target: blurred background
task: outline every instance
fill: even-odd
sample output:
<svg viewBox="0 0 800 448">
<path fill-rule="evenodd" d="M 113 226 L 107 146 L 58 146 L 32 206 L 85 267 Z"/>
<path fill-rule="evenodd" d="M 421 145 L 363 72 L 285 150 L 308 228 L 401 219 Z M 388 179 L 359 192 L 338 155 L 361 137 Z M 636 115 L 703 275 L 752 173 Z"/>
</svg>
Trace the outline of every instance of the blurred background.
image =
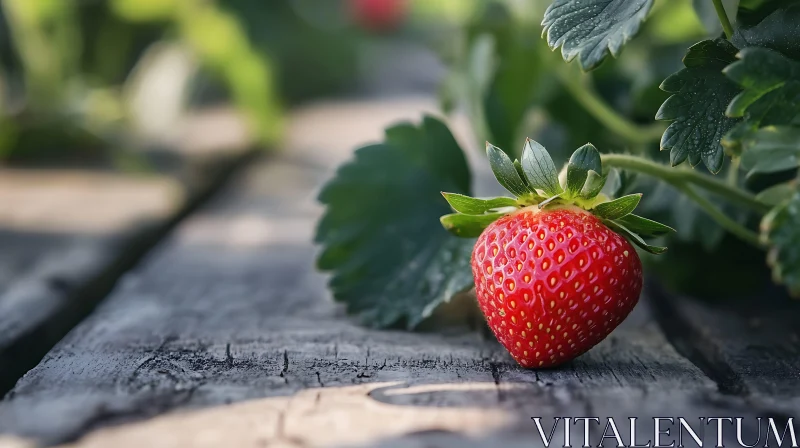
<svg viewBox="0 0 800 448">
<path fill-rule="evenodd" d="M 546 128 L 555 146 L 587 141 L 618 143 L 547 76 L 564 67 L 539 38 L 541 15 L 548 2 L 541 0 L 279 0 L 3 0 L 0 27 L 2 121 L 0 127 L 0 155 L 5 162 L 84 163 L 102 160 L 124 167 L 142 155 L 133 151 L 140 145 L 163 143 L 180 118 L 189 111 L 230 104 L 245 120 L 252 138 L 269 146 L 281 137 L 287 108 L 323 97 L 364 95 L 441 94 L 446 107 L 458 102 L 459 73 L 469 69 L 470 52 L 496 53 L 501 71 L 516 77 L 525 72 L 525 84 L 501 79 L 495 82 L 515 92 L 499 92 L 493 101 L 517 101 L 509 109 L 520 116 L 534 105 L 548 114 L 534 117 L 527 135 Z M 619 112 L 649 124 L 665 95 L 657 89 L 658 82 L 678 67 L 686 45 L 707 34 L 689 0 L 661 2 L 646 25 L 643 38 L 633 42 L 620 59 L 594 73 L 597 90 Z M 518 117 L 508 117 L 504 131 L 498 123 L 488 124 L 503 141 Z M 488 32 L 495 38 L 491 49 L 474 48 L 474 40 Z"/>
<path fill-rule="evenodd" d="M 559 165 L 572 150 L 589 140 L 603 151 L 629 151 L 659 158 L 658 141 L 665 126 L 652 118 L 668 95 L 657 88 L 662 80 L 681 67 L 681 58 L 690 44 L 720 31 L 713 11 L 686 0 L 658 1 L 638 37 L 630 42 L 619 58 L 610 60 L 588 75 L 549 50 L 541 35 L 541 17 L 549 1 L 538 0 L 0 0 L 0 161 L 3 167 L 3 227 L 29 232 L 52 230 L 93 234 L 127 223 L 174 212 L 177 203 L 206 186 L 219 170 L 253 148 L 268 152 L 281 147 L 294 110 L 324 100 L 366 98 L 390 108 L 398 98 L 425 98 L 422 104 L 463 120 L 462 145 L 475 151 L 487 139 L 513 154 L 527 135 L 545 144 Z M 760 286 L 766 277 L 761 256 L 726 238 L 721 230 L 668 187 L 641 179 L 620 179 L 620 191 L 631 185 L 650 196 L 642 213 L 682 229 L 672 251 L 653 269 L 671 284 L 703 288 L 694 267 L 708 257 L 720 257 L 727 262 L 712 264 L 731 275 L 731 269 L 747 270 L 748 275 L 736 277 Z"/>
</svg>

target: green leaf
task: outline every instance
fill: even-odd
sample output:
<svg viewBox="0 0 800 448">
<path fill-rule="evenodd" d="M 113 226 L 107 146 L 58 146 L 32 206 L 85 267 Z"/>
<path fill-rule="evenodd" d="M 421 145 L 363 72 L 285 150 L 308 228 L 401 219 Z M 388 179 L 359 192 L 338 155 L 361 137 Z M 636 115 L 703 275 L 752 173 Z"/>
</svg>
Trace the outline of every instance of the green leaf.
<svg viewBox="0 0 800 448">
<path fill-rule="evenodd" d="M 781 87 L 768 92 L 759 98 L 746 109 L 743 120 L 731 129 L 722 139 L 722 143 L 728 153 L 734 155 L 741 155 L 742 149 L 742 141 L 748 139 L 754 131 L 763 126 L 800 125 L 800 82 L 791 80 L 787 82 Z"/>
<path fill-rule="evenodd" d="M 543 146 L 531 139 L 527 139 L 523 151 L 521 163 L 526 177 L 530 186 L 535 189 L 541 190 L 548 196 L 554 196 L 559 194 L 563 191 L 558 180 L 558 174 L 553 161 L 549 154 Z"/>
<path fill-rule="evenodd" d="M 506 197 L 499 197 L 488 199 L 475 198 L 457 193 L 452 193 L 442 192 L 442 194 L 450 205 L 456 212 L 471 215 L 479 215 L 487 212 L 491 210 L 506 207 L 518 207 L 518 203 L 515 199 Z"/>
<path fill-rule="evenodd" d="M 469 192 L 471 188 L 471 175 L 464 154 L 447 126 L 440 120 L 431 116 L 425 116 L 421 125 L 416 127 L 409 123 L 389 127 L 385 131 L 386 143 L 401 148 L 417 147 L 416 151 L 406 151 L 407 156 L 420 165 L 429 165 L 432 172 L 444 175 L 454 183 L 455 188 L 443 188 L 438 191 L 447 190 L 457 192 Z M 392 170 L 392 165 L 386 165 L 385 170 Z"/>
<path fill-rule="evenodd" d="M 615 222 L 622 225 L 631 231 L 645 237 L 654 237 L 663 236 L 675 232 L 675 229 L 663 224 L 631 213 L 615 220 Z"/>
<path fill-rule="evenodd" d="M 740 90 L 738 86 L 722 74 L 721 70 L 735 59 L 737 49 L 724 39 L 702 41 L 691 47 L 684 59 L 685 68 L 667 78 L 660 86 L 662 90 L 673 94 L 662 105 L 656 115 L 656 120 L 671 120 L 672 122 L 663 135 L 661 141 L 661 150 L 670 150 L 670 159 L 673 166 L 679 165 L 688 159 L 693 167 L 701 162 L 713 173 L 719 172 L 722 166 L 724 152 L 720 142 L 721 138 L 736 124 L 736 120 L 724 116 L 725 109 L 732 99 Z"/>
<path fill-rule="evenodd" d="M 466 42 L 456 55 L 454 66 L 444 81 L 443 89 L 444 99 L 464 110 L 478 139 L 491 141 L 498 146 L 505 149 L 512 158 L 517 154 L 515 142 L 531 108 L 558 89 L 548 87 L 555 86 L 557 82 L 552 72 L 548 70 L 554 57 L 540 35 L 540 29 L 536 24 L 516 19 L 502 2 L 487 2 L 465 27 Z M 452 59 L 454 55 L 447 53 L 445 59 Z"/>
<path fill-rule="evenodd" d="M 492 33 L 497 41 L 496 52 L 497 67 L 492 81 L 483 98 L 484 112 L 490 135 L 489 139 L 503 148 L 518 149 L 517 144 L 523 126 L 530 110 L 553 92 L 556 81 L 551 69 L 554 58 L 540 34 L 539 26 L 509 17 L 506 21 L 495 27 Z M 498 6 L 499 1 L 490 3 Z"/>
<path fill-rule="evenodd" d="M 610 198 L 615 198 L 623 195 L 627 192 L 630 191 L 637 178 L 636 174 L 628 170 L 622 170 L 615 168 L 609 168 L 605 174 L 605 184 L 600 192 Z"/>
<path fill-rule="evenodd" d="M 762 126 L 775 125 L 788 125 L 800 123 L 800 63 L 794 61 L 773 50 L 753 47 L 742 50 L 738 55 L 740 60 L 729 65 L 723 72 L 732 80 L 745 89 L 733 99 L 726 110 L 728 116 L 744 116 L 743 120 L 728 132 L 721 142 L 731 154 L 737 155 L 742 152 L 742 141 L 748 137 L 750 133 Z"/>
<path fill-rule="evenodd" d="M 727 66 L 722 72 L 729 78 L 741 86 L 744 90 L 731 101 L 726 111 L 727 115 L 731 117 L 740 117 L 744 115 L 745 110 L 757 100 L 769 92 L 782 87 L 790 80 L 800 80 L 800 64 L 786 57 L 775 51 L 764 48 L 745 48 L 737 56 L 741 59 Z"/>
<path fill-rule="evenodd" d="M 587 178 L 579 196 L 585 199 L 590 199 L 596 197 L 601 192 L 605 185 L 607 178 L 596 171 L 590 170 L 587 174 Z"/>
<path fill-rule="evenodd" d="M 741 159 L 742 168 L 749 170 L 748 174 L 776 172 L 800 167 L 800 128 L 784 127 L 766 127 L 750 134 L 748 138 L 742 142 L 743 152 Z"/>
<path fill-rule="evenodd" d="M 667 247 L 653 246 L 646 243 L 643 238 L 623 225 L 616 221 L 607 221 L 607 224 L 614 230 L 626 237 L 630 241 L 642 249 L 652 254 L 660 255 L 667 251 Z"/>
<path fill-rule="evenodd" d="M 516 158 L 513 163 L 516 170 L 518 174 L 529 190 L 533 191 L 533 189 L 530 185 L 525 174 L 521 164 Z"/>
<path fill-rule="evenodd" d="M 714 252 L 720 249 L 720 245 L 727 232 L 690 198 L 670 185 L 647 176 L 639 176 L 636 181 L 636 191 L 641 191 L 646 199 L 640 202 L 636 213 L 663 222 L 669 222 L 672 227 L 680 230 L 671 239 L 698 246 L 708 252 Z M 748 210 L 730 203 L 704 190 L 697 189 L 697 193 L 713 204 L 738 223 L 744 225 L 749 217 Z M 732 163 L 725 163 L 722 170 L 718 175 L 722 178 L 726 178 L 731 167 Z M 744 188 L 745 176 L 739 176 L 740 188 Z"/>
<path fill-rule="evenodd" d="M 763 218 L 761 225 L 762 231 L 761 236 L 770 246 L 767 260 L 772 269 L 773 279 L 778 283 L 785 284 L 792 295 L 800 297 L 800 191 L 796 191 L 790 199 L 774 209 Z"/>
<path fill-rule="evenodd" d="M 756 195 L 756 199 L 766 204 L 773 206 L 778 205 L 786 201 L 798 190 L 795 182 L 787 182 L 772 186 L 763 190 Z"/>
<path fill-rule="evenodd" d="M 631 194 L 615 199 L 611 201 L 598 204 L 591 210 L 594 214 L 604 219 L 615 220 L 623 217 L 633 212 L 640 202 L 642 195 L 640 194 Z"/>
<path fill-rule="evenodd" d="M 449 301 L 453 295 L 470 287 L 473 281 L 469 261 L 474 241 L 452 237 L 440 226 L 439 217 L 450 212 L 450 207 L 437 196 L 442 190 L 468 194 L 470 174 L 463 153 L 445 124 L 429 116 L 418 126 L 404 124 L 388 129 L 385 142 L 356 150 L 354 159 L 341 166 L 333 179 L 326 184 L 318 198 L 327 207 L 318 225 L 315 240 L 323 247 L 317 262 L 320 269 L 331 272 L 330 286 L 335 299 L 345 303 L 349 311 L 358 314 L 370 325 L 382 327 L 403 323 L 410 328 L 416 326 L 436 305 Z"/>
<path fill-rule="evenodd" d="M 588 177 L 588 173 L 591 171 L 598 173 L 602 171 L 602 166 L 599 151 L 590 143 L 589 143 L 577 149 L 571 156 L 567 166 L 567 174 L 566 189 L 569 195 L 573 197 L 579 195 L 582 191 Z"/>
<path fill-rule="evenodd" d="M 486 124 L 486 119 L 483 105 L 484 97 L 487 93 L 497 63 L 494 52 L 496 48 L 496 42 L 492 35 L 486 34 L 481 34 L 473 37 L 466 45 L 466 50 L 457 62 L 457 66 L 442 80 L 440 93 L 441 105 L 446 112 L 456 107 L 462 107 L 473 127 L 477 137 L 488 140 L 490 136 Z"/>
<path fill-rule="evenodd" d="M 482 92 L 488 89 L 493 78 L 496 66 L 495 61 L 495 49 L 496 43 L 494 37 L 488 34 L 484 34 L 477 37 L 471 49 L 468 71 L 471 79 L 471 85 L 478 91 Z"/>
<path fill-rule="evenodd" d="M 465 238 L 478 238 L 485 228 L 498 219 L 506 215 L 508 213 L 493 213 L 477 215 L 470 215 L 458 213 L 443 215 L 439 220 L 445 229 L 454 235 Z"/>
<path fill-rule="evenodd" d="M 596 68 L 610 52 L 615 58 L 619 55 L 622 47 L 627 41 L 638 33 L 641 24 L 647 16 L 654 2 L 653 0 L 556 0 L 546 9 L 542 23 L 549 47 L 554 50 L 560 46 L 563 58 L 569 62 L 577 56 L 582 70 L 590 70 Z"/>
<path fill-rule="evenodd" d="M 526 180 L 521 177 L 508 155 L 499 148 L 487 142 L 486 147 L 487 154 L 491 168 L 498 182 L 507 190 L 516 196 L 523 196 L 531 192 Z"/>
<path fill-rule="evenodd" d="M 754 47 L 760 47 L 769 48 L 791 58 L 800 60 L 800 47 L 797 43 L 800 35 L 800 5 L 796 2 L 783 2 L 787 5 L 774 11 L 757 24 L 751 27 L 737 27 L 731 40 L 733 44 L 739 48 Z"/>
</svg>

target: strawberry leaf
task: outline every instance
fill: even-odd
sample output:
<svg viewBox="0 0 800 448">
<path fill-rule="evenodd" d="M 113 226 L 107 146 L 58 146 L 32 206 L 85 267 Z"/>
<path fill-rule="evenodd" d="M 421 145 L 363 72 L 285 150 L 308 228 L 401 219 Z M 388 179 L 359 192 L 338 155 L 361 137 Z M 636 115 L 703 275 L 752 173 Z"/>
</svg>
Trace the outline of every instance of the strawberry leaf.
<svg viewBox="0 0 800 448">
<path fill-rule="evenodd" d="M 596 68 L 610 52 L 616 58 L 619 54 L 622 47 L 630 38 L 636 35 L 652 6 L 655 0 L 556 0 L 546 9 L 542 23 L 547 37 L 547 42 L 551 49 L 561 48 L 563 58 L 568 62 L 577 57 L 582 70 L 590 70 Z"/>
<path fill-rule="evenodd" d="M 477 215 L 471 215 L 459 213 L 455 213 L 442 216 L 439 220 L 445 229 L 456 236 L 466 238 L 477 238 L 485 228 L 498 219 L 507 214 L 505 213 L 492 213 Z"/>
<path fill-rule="evenodd" d="M 723 156 L 723 149 L 720 143 L 721 138 L 736 124 L 737 120 L 725 117 L 724 113 L 731 100 L 740 90 L 738 86 L 727 78 L 720 70 L 735 60 L 737 49 L 724 39 L 702 41 L 691 47 L 683 60 L 685 68 L 665 79 L 659 88 L 672 94 L 662 105 L 656 115 L 656 120 L 668 120 L 673 121 L 663 135 L 661 141 L 661 150 L 670 150 L 670 159 L 673 166 L 679 165 L 688 159 L 691 165 L 695 166 L 702 162 L 710 172 L 717 173 L 722 168 Z"/>
<path fill-rule="evenodd" d="M 737 27 L 731 40 L 738 48 L 755 47 L 769 48 L 791 58 L 800 60 L 800 48 L 797 44 L 798 35 L 800 35 L 800 4 L 789 2 L 784 2 L 785 6 L 774 11 L 754 26 L 748 27 Z M 780 3 L 775 1 L 776 5 Z"/>
<path fill-rule="evenodd" d="M 452 107 L 458 106 L 465 111 L 478 138 L 491 141 L 507 151 L 512 157 L 517 154 L 515 142 L 533 106 L 552 95 L 555 89 L 546 87 L 555 83 L 552 72 L 548 68 L 553 57 L 546 44 L 540 37 L 540 29 L 532 24 L 518 20 L 505 2 L 490 1 L 486 3 L 464 28 L 463 49 L 442 86 L 443 99 Z"/>
<path fill-rule="evenodd" d="M 791 80 L 786 82 L 782 87 L 769 91 L 746 108 L 742 121 L 731 129 L 723 138 L 721 142 L 730 155 L 741 155 L 743 150 L 742 143 L 745 139 L 752 138 L 752 133 L 760 127 L 771 125 L 775 126 L 800 124 L 800 81 Z"/>
<path fill-rule="evenodd" d="M 641 201 L 637 209 L 637 213 L 659 221 L 668 221 L 672 227 L 681 230 L 672 237 L 680 242 L 695 244 L 709 252 L 717 250 L 727 232 L 691 199 L 670 185 L 645 176 L 637 177 L 635 188 L 639 191 L 643 191 L 645 200 Z M 745 225 L 749 216 L 748 210 L 730 203 L 708 192 L 698 189 L 697 193 L 713 204 L 738 223 Z M 726 163 L 719 175 L 725 177 L 732 168 L 732 163 Z M 745 177 L 740 175 L 739 188 L 744 188 Z"/>
<path fill-rule="evenodd" d="M 403 323 L 410 328 L 414 327 L 439 304 L 449 301 L 453 295 L 470 287 L 473 281 L 469 262 L 474 240 L 455 238 L 447 233 L 437 221 L 440 216 L 450 212 L 450 206 L 437 195 L 443 190 L 470 194 L 470 174 L 462 151 L 446 126 L 437 119 L 426 117 L 420 126 L 402 124 L 387 130 L 385 142 L 358 149 L 353 160 L 340 167 L 334 178 L 326 184 L 319 196 L 326 209 L 317 229 L 315 240 L 323 247 L 317 261 L 320 269 L 331 272 L 330 286 L 335 299 L 345 303 L 349 312 L 359 314 L 366 324 L 382 327 Z"/>
<path fill-rule="evenodd" d="M 722 144 L 731 155 L 739 155 L 743 151 L 742 142 L 750 137 L 752 132 L 764 126 L 800 125 L 800 48 L 797 44 L 797 37 L 800 33 L 800 5 L 790 6 L 786 5 L 774 10 L 762 20 L 753 26 L 738 26 L 731 40 L 738 48 L 743 48 L 739 55 L 740 59 L 725 69 L 725 74 L 731 79 L 744 88 L 743 92 L 736 96 L 727 109 L 728 116 L 743 117 L 742 121 L 729 131 L 722 140 Z M 779 2 L 775 2 L 775 7 L 781 6 Z"/>
<path fill-rule="evenodd" d="M 652 254 L 657 254 L 655 255 L 663 254 L 668 249 L 665 247 L 649 245 L 645 242 L 641 236 L 626 227 L 625 225 L 621 224 L 617 221 L 610 220 L 605 222 L 607 225 L 617 232 L 623 235 L 633 243 L 642 249 Z"/>
<path fill-rule="evenodd" d="M 747 108 L 764 95 L 769 92 L 782 87 L 790 80 L 800 80 L 800 64 L 770 49 L 753 47 L 742 50 L 737 56 L 741 59 L 726 67 L 723 72 L 726 76 L 741 86 L 744 90 L 735 97 L 727 107 L 726 114 L 730 117 L 742 117 Z"/>
<path fill-rule="evenodd" d="M 521 131 L 526 128 L 525 121 L 531 109 L 554 91 L 543 86 L 556 82 L 550 69 L 553 58 L 537 27 L 514 18 L 514 14 L 507 11 L 502 19 L 496 16 L 490 21 L 503 20 L 498 23 L 492 23 L 490 32 L 495 38 L 497 43 L 495 56 L 497 61 L 497 66 L 492 81 L 483 98 L 483 107 L 489 134 L 487 138 L 505 148 L 515 148 Z M 494 15 L 489 10 L 498 8 L 503 2 L 490 2 L 487 8 L 487 14 Z"/>
<path fill-rule="evenodd" d="M 516 170 L 518 174 L 525 184 L 527 189 L 530 191 L 534 191 L 532 187 L 530 185 L 525 174 L 520 161 L 516 159 L 515 159 L 513 163 Z"/>
<path fill-rule="evenodd" d="M 622 225 L 631 231 L 645 237 L 657 237 L 666 235 L 675 232 L 675 229 L 663 224 L 631 213 L 620 218 L 613 220 L 618 224 Z"/>
<path fill-rule="evenodd" d="M 528 185 L 528 181 L 521 176 L 514 164 L 506 153 L 499 148 L 487 142 L 486 149 L 491 168 L 498 182 L 507 190 L 518 197 L 527 195 L 533 191 Z"/>
<path fill-rule="evenodd" d="M 622 170 L 615 168 L 609 168 L 611 169 L 604 170 L 605 182 L 600 192 L 610 198 L 616 198 L 630 191 L 637 178 L 636 173 L 626 170 Z"/>
<path fill-rule="evenodd" d="M 590 199 L 595 197 L 602 191 L 608 179 L 597 171 L 591 170 L 587 174 L 587 178 L 579 196 L 585 199 Z"/>
<path fill-rule="evenodd" d="M 756 196 L 756 199 L 772 206 L 775 206 L 789 200 L 797 189 L 797 188 L 794 182 L 788 182 L 775 185 L 759 192 Z"/>
<path fill-rule="evenodd" d="M 567 165 L 566 191 L 572 197 L 578 196 L 583 190 L 587 180 L 590 171 L 597 173 L 602 172 L 602 166 L 599 151 L 590 143 L 589 143 L 577 149 L 572 155 Z"/>
<path fill-rule="evenodd" d="M 766 127 L 752 133 L 747 139 L 742 142 L 743 150 L 741 162 L 743 168 L 749 170 L 748 176 L 757 173 L 767 173 L 787 170 L 800 167 L 800 128 L 784 127 Z"/>
<path fill-rule="evenodd" d="M 542 191 L 549 197 L 561 194 L 563 191 L 558 179 L 558 173 L 551 157 L 545 148 L 540 144 L 530 139 L 527 139 L 523 151 L 521 163 L 526 178 L 531 188 Z"/>
<path fill-rule="evenodd" d="M 494 209 L 506 207 L 518 207 L 518 203 L 515 199 L 506 197 L 499 197 L 488 199 L 473 198 L 468 196 L 455 193 L 447 193 L 443 192 L 442 194 L 454 211 L 469 215 L 480 215 Z"/>
<path fill-rule="evenodd" d="M 776 282 L 785 284 L 792 295 L 800 297 L 800 191 L 796 191 L 790 199 L 777 207 L 764 217 L 761 224 L 762 231 L 761 236 L 770 246 L 768 254 L 768 262 L 772 268 L 773 277 Z"/>
<path fill-rule="evenodd" d="M 601 203 L 594 207 L 591 211 L 596 215 L 604 219 L 613 220 L 621 218 L 633 212 L 640 202 L 642 195 L 640 194 L 630 194 L 607 202 Z"/>
<path fill-rule="evenodd" d="M 748 138 L 752 132 L 762 126 L 773 125 L 788 125 L 800 122 L 800 63 L 790 59 L 773 50 L 753 47 L 742 50 L 738 55 L 740 59 L 724 69 L 725 75 L 745 89 L 733 99 L 726 110 L 726 115 L 745 118 L 723 137 L 722 144 L 733 154 L 740 154 L 742 150 L 742 141 Z"/>
</svg>

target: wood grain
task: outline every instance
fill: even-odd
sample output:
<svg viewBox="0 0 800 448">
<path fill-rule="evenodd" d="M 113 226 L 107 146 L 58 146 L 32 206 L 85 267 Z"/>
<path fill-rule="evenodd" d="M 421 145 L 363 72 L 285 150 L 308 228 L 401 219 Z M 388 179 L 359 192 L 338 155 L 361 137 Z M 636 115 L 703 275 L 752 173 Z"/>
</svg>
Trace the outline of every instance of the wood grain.
<svg viewBox="0 0 800 448">
<path fill-rule="evenodd" d="M 789 298 L 778 285 L 749 298 L 708 303 L 677 295 L 655 294 L 654 302 L 669 338 L 682 354 L 691 359 L 718 383 L 722 394 L 744 397 L 752 406 L 787 416 L 800 415 L 800 330 L 797 324 L 800 320 L 800 303 Z"/>
<path fill-rule="evenodd" d="M 190 117 L 183 122 L 186 127 L 195 121 L 221 123 L 228 132 L 222 132 L 219 127 L 205 126 L 216 131 L 216 150 L 186 138 L 185 130 L 177 129 L 170 161 L 154 173 L 123 173 L 84 169 L 0 169 L 0 289 L 0 395 L 12 388 L 17 379 L 36 364 L 46 352 L 86 315 L 109 291 L 118 277 L 135 263 L 179 217 L 210 190 L 247 151 L 247 138 L 236 127 L 230 112 L 214 111 Z M 194 130 L 193 139 L 203 134 Z"/>
</svg>

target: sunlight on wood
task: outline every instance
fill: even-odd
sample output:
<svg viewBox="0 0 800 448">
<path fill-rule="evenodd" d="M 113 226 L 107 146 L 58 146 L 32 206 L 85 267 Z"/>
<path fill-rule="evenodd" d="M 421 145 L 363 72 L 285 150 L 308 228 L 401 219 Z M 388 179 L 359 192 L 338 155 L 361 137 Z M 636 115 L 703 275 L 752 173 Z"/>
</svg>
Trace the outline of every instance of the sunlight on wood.
<svg viewBox="0 0 800 448">
<path fill-rule="evenodd" d="M 313 226 L 304 218 L 295 218 L 289 217 L 283 218 L 265 217 L 252 213 L 237 216 L 211 217 L 205 217 L 195 220 L 189 228 L 177 237 L 181 242 L 201 246 L 222 246 L 232 248 L 241 247 L 256 248 L 271 245 L 283 245 L 302 244 L 308 242 L 313 237 Z"/>
<path fill-rule="evenodd" d="M 0 174 L 0 226 L 4 229 L 49 233 L 110 234 L 142 222 L 161 218 L 173 212 L 185 197 L 177 181 L 162 176 L 122 175 L 118 173 L 106 173 L 78 170 L 27 170 L 1 169 Z"/>
<path fill-rule="evenodd" d="M 292 148 L 292 152 L 319 160 L 321 165 L 334 167 L 352 157 L 353 150 L 358 147 L 382 141 L 385 127 L 405 121 L 419 123 L 426 113 L 442 118 L 436 99 L 428 96 L 388 98 L 382 101 L 350 101 L 320 102 L 304 108 L 300 108 L 292 114 L 286 143 L 286 147 Z M 448 120 L 458 141 L 463 147 L 471 150 L 475 146 L 468 121 L 464 115 L 456 113 Z"/>
<path fill-rule="evenodd" d="M 462 407 L 442 407 L 415 405 L 401 406 L 382 403 L 371 398 L 370 393 L 380 388 L 397 387 L 400 383 L 377 383 L 366 385 L 306 389 L 292 396 L 268 398 L 196 411 L 172 413 L 147 421 L 100 430 L 67 447 L 75 448 L 114 447 L 121 448 L 146 446 L 152 448 L 234 446 L 238 447 L 283 446 L 328 447 L 355 444 L 368 444 L 414 432 L 438 430 L 456 432 L 471 437 L 478 437 L 511 424 L 520 417 L 500 408 Z M 492 383 L 461 383 L 393 389 L 391 395 L 447 390 L 467 392 L 491 390 L 497 387 Z"/>
<path fill-rule="evenodd" d="M 0 448 L 32 448 L 36 446 L 36 444 L 32 442 L 12 436 L 2 436 L 0 439 Z"/>
</svg>

